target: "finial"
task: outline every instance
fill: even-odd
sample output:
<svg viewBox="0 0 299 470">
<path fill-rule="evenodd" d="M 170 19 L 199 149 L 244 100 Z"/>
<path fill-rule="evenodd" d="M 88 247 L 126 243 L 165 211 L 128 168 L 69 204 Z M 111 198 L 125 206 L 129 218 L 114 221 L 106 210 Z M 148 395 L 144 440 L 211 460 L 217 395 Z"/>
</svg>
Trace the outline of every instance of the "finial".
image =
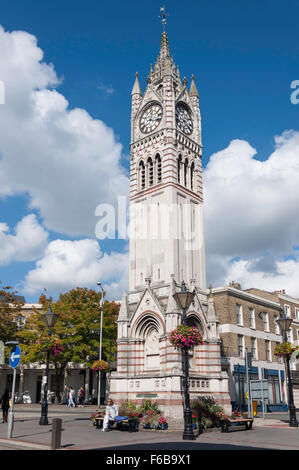
<svg viewBox="0 0 299 470">
<path fill-rule="evenodd" d="M 170 16 L 169 15 L 166 11 L 165 5 L 163 5 L 160 9 L 161 15 L 160 13 L 159 17 L 162 18 L 163 31 L 165 32 L 166 22 L 167 24 L 166 17 L 166 16 Z"/>
<path fill-rule="evenodd" d="M 186 86 L 187 86 L 187 80 L 185 76 L 183 80 L 183 85 Z"/>
</svg>

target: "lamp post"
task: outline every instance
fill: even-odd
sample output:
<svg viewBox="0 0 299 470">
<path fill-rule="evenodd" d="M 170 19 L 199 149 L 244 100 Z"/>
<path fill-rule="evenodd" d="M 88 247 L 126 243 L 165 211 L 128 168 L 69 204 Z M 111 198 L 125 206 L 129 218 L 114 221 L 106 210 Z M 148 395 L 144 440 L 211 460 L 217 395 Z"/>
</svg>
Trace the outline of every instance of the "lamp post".
<svg viewBox="0 0 299 470">
<path fill-rule="evenodd" d="M 293 389 L 291 380 L 290 365 L 290 359 L 289 354 L 285 356 L 286 371 L 288 386 L 288 403 L 290 419 L 289 424 L 290 427 L 298 427 L 298 423 L 296 417 L 296 409 L 294 403 L 293 393 Z M 286 317 L 283 312 L 283 317 L 278 319 L 277 322 L 279 325 L 282 335 L 283 341 L 287 341 L 287 333 L 293 321 L 292 318 Z"/>
<path fill-rule="evenodd" d="M 99 355 L 99 361 L 101 361 L 102 357 L 102 335 L 103 315 L 103 307 L 104 295 L 104 291 L 100 281 L 96 283 L 101 289 L 102 290 L 102 294 L 100 302 L 100 336 Z M 97 403 L 98 407 L 100 407 L 101 389 L 101 371 L 99 368 L 98 377 L 98 392 Z"/>
<path fill-rule="evenodd" d="M 39 423 L 41 425 L 48 425 L 48 419 L 47 415 L 48 411 L 48 378 L 49 372 L 50 352 L 48 348 L 47 352 L 46 367 L 46 372 L 44 388 L 44 392 L 41 410 L 41 417 Z M 48 312 L 42 315 L 43 320 L 48 328 L 48 336 L 50 337 L 52 333 L 52 328 L 53 328 L 58 317 L 58 315 L 52 312 L 51 306 L 48 307 Z"/>
<path fill-rule="evenodd" d="M 196 437 L 193 431 L 192 424 L 192 412 L 190 406 L 189 381 L 189 358 L 188 349 L 184 348 L 182 351 L 183 359 L 183 364 L 185 376 L 184 391 L 185 398 L 184 421 L 184 425 L 183 440 L 195 440 Z M 178 306 L 182 312 L 182 317 L 181 321 L 183 326 L 187 326 L 187 311 L 190 305 L 194 298 L 195 293 L 187 290 L 184 280 L 181 287 L 181 291 L 174 294 L 173 296 Z"/>
</svg>

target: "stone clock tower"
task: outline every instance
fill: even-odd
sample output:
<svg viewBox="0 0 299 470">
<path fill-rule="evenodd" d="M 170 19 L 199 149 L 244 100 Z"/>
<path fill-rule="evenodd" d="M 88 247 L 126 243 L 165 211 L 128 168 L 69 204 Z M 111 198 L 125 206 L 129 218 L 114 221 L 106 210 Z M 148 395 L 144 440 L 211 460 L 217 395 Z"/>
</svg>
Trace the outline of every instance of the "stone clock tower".
<svg viewBox="0 0 299 470">
<path fill-rule="evenodd" d="M 188 324 L 199 328 L 204 339 L 204 345 L 195 347 L 190 356 L 190 396 L 211 395 L 228 410 L 230 405 L 226 372 L 221 372 L 220 342 L 212 295 L 206 287 L 203 217 L 201 117 L 199 107 L 199 96 L 193 76 L 188 90 L 186 78 L 181 80 L 179 70 L 170 54 L 167 33 L 163 30 L 160 51 L 155 65 L 150 67 L 146 90 L 143 95 L 137 73 L 132 92 L 130 170 L 130 266 L 129 291 L 124 293 L 118 320 L 117 359 L 117 371 L 112 373 L 110 383 L 110 393 L 117 403 L 127 399 L 139 402 L 149 397 L 158 402 L 166 415 L 181 418 L 183 411 L 183 400 L 182 385 L 183 375 L 181 353 L 176 351 L 168 341 L 168 335 L 181 321 L 181 313 L 177 308 L 173 296 L 184 280 L 188 288 L 196 292 L 195 299 L 188 312 Z"/>
</svg>

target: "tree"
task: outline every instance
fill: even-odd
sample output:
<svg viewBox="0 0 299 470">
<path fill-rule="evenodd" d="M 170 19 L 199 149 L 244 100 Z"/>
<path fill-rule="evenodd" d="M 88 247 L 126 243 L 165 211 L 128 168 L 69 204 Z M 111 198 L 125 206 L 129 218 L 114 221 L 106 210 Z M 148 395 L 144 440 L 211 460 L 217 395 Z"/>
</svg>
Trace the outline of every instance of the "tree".
<svg viewBox="0 0 299 470">
<path fill-rule="evenodd" d="M 16 335 L 19 327 L 17 320 L 21 313 L 21 308 L 24 303 L 21 298 L 16 295 L 17 293 L 16 291 L 12 291 L 10 286 L 0 286 L 0 341 L 6 342 L 7 341 L 16 339 Z"/>
<path fill-rule="evenodd" d="M 81 363 L 90 368 L 94 360 L 98 358 L 99 354 L 100 322 L 100 310 L 101 294 L 86 288 L 77 288 L 60 295 L 58 300 L 52 303 L 44 294 L 40 296 L 39 302 L 43 305 L 44 312 L 36 311 L 25 324 L 24 328 L 18 335 L 19 341 L 23 343 L 22 349 L 24 362 L 45 362 L 46 358 L 45 350 L 40 346 L 40 338 L 44 339 L 48 332 L 42 318 L 42 313 L 46 312 L 50 303 L 53 312 L 59 315 L 52 332 L 53 339 L 60 341 L 62 350 L 58 355 L 50 354 L 50 362 L 54 366 L 56 381 L 55 392 L 57 399 L 62 386 L 65 368 L 69 362 Z M 109 361 L 115 360 L 117 328 L 116 322 L 118 315 L 119 305 L 114 302 L 110 302 L 106 300 L 103 306 L 103 327 L 102 358 Z"/>
</svg>

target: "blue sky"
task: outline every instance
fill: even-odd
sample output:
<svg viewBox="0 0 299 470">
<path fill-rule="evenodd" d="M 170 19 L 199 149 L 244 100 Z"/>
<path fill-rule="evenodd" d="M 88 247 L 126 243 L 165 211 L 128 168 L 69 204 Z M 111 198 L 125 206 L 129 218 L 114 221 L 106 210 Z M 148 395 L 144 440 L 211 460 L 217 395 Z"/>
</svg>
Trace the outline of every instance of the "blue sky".
<svg viewBox="0 0 299 470">
<path fill-rule="evenodd" d="M 260 200 L 257 196 L 266 177 L 265 186 L 272 184 L 265 193 L 264 217 L 259 217 L 259 222 L 249 216 L 255 211 L 247 191 L 247 199 L 242 195 L 243 209 L 248 210 L 248 225 L 237 218 L 243 211 L 236 207 L 231 225 L 241 224 L 249 239 L 246 245 L 242 229 L 240 236 L 235 230 L 216 240 L 213 234 L 219 231 L 219 214 L 215 208 L 207 216 L 208 281 L 224 284 L 235 273 L 245 284 L 258 282 L 266 288 L 281 286 L 296 296 L 294 284 L 298 272 L 297 264 L 290 273 L 290 265 L 278 266 L 280 260 L 297 260 L 299 240 L 296 216 L 296 181 L 292 182 L 293 198 L 285 200 L 281 207 L 279 194 L 274 194 L 275 208 L 271 204 L 271 189 L 285 197 L 285 190 L 288 186 L 285 180 L 268 179 L 269 167 L 274 171 L 270 155 L 279 150 L 290 164 L 292 176 L 296 165 L 299 106 L 291 103 L 291 82 L 299 78 L 298 55 L 299 31 L 298 24 L 299 4 L 297 0 L 226 1 L 221 0 L 186 3 L 173 0 L 165 3 L 170 15 L 167 19 L 167 30 L 171 51 L 182 75 L 189 79 L 194 74 L 199 92 L 203 131 L 203 163 L 207 171 L 207 205 L 216 206 L 222 190 L 213 180 L 213 172 L 226 163 L 224 151 L 237 139 L 257 151 L 253 157 L 245 145 L 236 150 L 244 154 L 240 170 L 245 181 L 248 169 L 255 167 L 253 159 L 266 163 L 257 179 L 251 181 L 255 204 Z M 14 31 L 24 31 L 36 37 L 38 46 L 44 53 L 42 62 L 52 64 L 60 84 L 50 80 L 44 89 L 55 90 L 68 101 L 68 109 L 80 108 L 88 113 L 91 119 L 102 121 L 114 134 L 109 149 L 118 152 L 115 162 L 125 185 L 125 175 L 129 168 L 130 108 L 131 93 L 135 72 L 139 72 L 141 87 L 145 88 L 150 65 L 158 55 L 162 28 L 158 16 L 162 2 L 119 2 L 64 0 L 41 1 L 35 0 L 2 0 L 1 25 L 8 37 Z M 78 224 L 63 224 L 50 213 L 46 194 L 57 189 L 54 169 L 45 167 L 54 184 L 45 187 L 45 195 L 39 187 L 34 194 L 30 192 L 30 181 L 23 185 L 9 180 L 9 188 L 0 192 L 0 223 L 6 224 L 5 234 L 13 235 L 16 225 L 26 216 L 36 216 L 30 222 L 39 232 L 40 250 L 27 259 L 23 254 L 13 254 L 0 264 L 0 279 L 6 284 L 15 285 L 28 301 L 37 301 L 40 287 L 28 288 L 30 281 L 24 282 L 28 273 L 36 270 L 37 263 L 45 258 L 45 251 L 51 242 L 92 240 L 92 230 L 81 230 Z M 112 255 L 111 262 L 124 267 L 114 275 L 106 265 L 96 268 L 94 276 L 88 279 L 83 276 L 82 285 L 94 286 L 96 277 L 103 273 L 108 290 L 111 285 L 111 296 L 120 295 L 115 284 L 125 287 L 126 242 L 106 241 L 101 243 L 101 255 L 93 244 L 88 245 L 88 256 Z M 49 292 L 55 296 L 59 293 L 59 285 L 45 276 Z M 10 57 L 0 52 L 2 76 Z M 282 234 L 275 224 L 282 212 L 285 229 Z M 230 246 L 229 238 L 232 234 L 241 241 L 235 243 L 235 251 Z M 226 203 L 231 203 L 240 195 L 231 191 Z M 219 151 L 224 158 L 211 162 L 210 157 Z M 36 178 L 43 180 L 42 165 L 36 170 Z M 8 159 L 11 146 L 8 140 L 5 149 Z M 67 281 L 61 284 L 61 291 L 71 286 Z M 78 187 L 74 176 L 74 185 L 68 187 L 68 192 Z M 4 237 L 2 249 L 6 250 L 7 237 Z M 80 181 L 82 194 L 84 199 L 84 183 Z M 106 176 L 112 171 L 107 162 Z M 277 144 L 274 136 L 283 136 Z M 259 260 L 259 271 L 253 271 Z M 283 133 L 293 130 L 293 135 Z M 0 156 L 3 151 L 0 141 Z"/>
</svg>

